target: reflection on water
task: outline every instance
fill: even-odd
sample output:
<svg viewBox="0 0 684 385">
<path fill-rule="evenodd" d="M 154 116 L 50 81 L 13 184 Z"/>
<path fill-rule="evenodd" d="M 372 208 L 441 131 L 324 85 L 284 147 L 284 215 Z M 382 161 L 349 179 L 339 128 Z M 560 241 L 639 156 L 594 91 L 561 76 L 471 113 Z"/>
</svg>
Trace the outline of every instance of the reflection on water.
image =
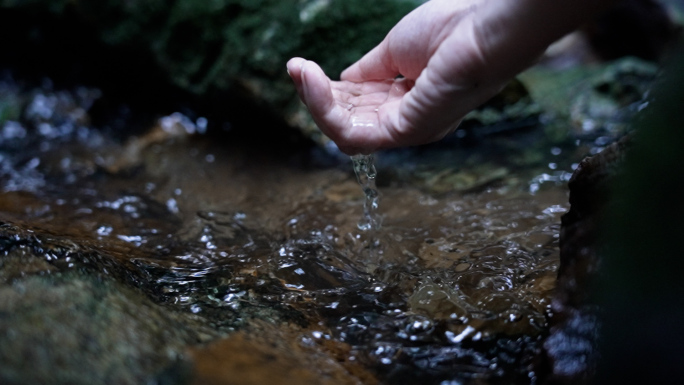
<svg viewBox="0 0 684 385">
<path fill-rule="evenodd" d="M 0 210 L 2 251 L 29 248 L 59 271 L 80 271 L 114 278 L 144 292 L 148 297 L 172 310 L 192 314 L 221 336 L 249 326 L 256 320 L 299 325 L 298 344 L 326 349 L 330 340 L 347 345 L 345 361 L 371 370 L 384 383 L 535 383 L 535 361 L 548 331 L 547 316 L 559 261 L 558 240 L 561 215 L 568 209 L 565 188 L 559 183 L 546 184 L 528 174 L 512 174 L 477 191 L 433 193 L 420 184 L 398 180 L 383 187 L 383 205 L 378 206 L 373 157 L 354 157 L 353 162 L 363 195 L 350 170 L 337 168 L 301 168 L 257 151 L 216 141 L 186 130 L 174 131 L 172 125 L 197 125 L 179 115 L 161 120 L 161 130 L 120 143 L 85 125 L 73 111 L 81 102 L 74 100 L 50 114 L 38 108 L 53 99 L 48 95 L 36 103 L 34 123 L 5 122 L 0 150 Z M 527 180 L 537 185 L 531 193 Z"/>
</svg>

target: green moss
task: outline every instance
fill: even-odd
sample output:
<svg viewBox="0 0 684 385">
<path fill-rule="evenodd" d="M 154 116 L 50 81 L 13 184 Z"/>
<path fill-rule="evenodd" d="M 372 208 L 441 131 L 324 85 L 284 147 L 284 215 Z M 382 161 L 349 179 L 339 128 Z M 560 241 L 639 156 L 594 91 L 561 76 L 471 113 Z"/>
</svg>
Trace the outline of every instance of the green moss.
<svg viewBox="0 0 684 385">
<path fill-rule="evenodd" d="M 0 284 L 0 358 L 0 384 L 36 384 L 40 383 L 99 384 L 109 383 L 126 384 L 155 383 L 159 373 L 183 364 L 182 355 L 188 345 L 198 342 L 197 334 L 187 326 L 192 320 L 185 315 L 171 313 L 134 291 L 115 282 L 77 274 L 47 275 L 16 279 L 10 284 Z M 177 384 L 186 383 L 188 375 L 178 371 L 179 375 L 172 383 Z"/>
<path fill-rule="evenodd" d="M 158 69 L 169 82 L 200 95 L 233 92 L 246 85 L 252 96 L 273 111 L 289 120 L 297 110 L 295 90 L 285 70 L 285 63 L 290 57 L 301 56 L 319 62 L 328 75 L 335 79 L 342 70 L 380 42 L 396 22 L 423 1 L 417 0 L 202 0 L 133 0 L 129 1 L 101 0 L 52 1 L 44 0 L 1 0 L 4 7 L 15 8 L 20 7 L 28 13 L 39 13 L 49 9 L 66 24 L 75 16 L 95 29 L 99 41 L 107 45 L 123 48 L 123 52 L 149 53 Z M 72 46 L 92 44 L 92 36 L 84 36 L 83 41 L 68 41 Z M 121 59 L 133 63 L 146 55 L 133 56 Z M 302 121 L 301 127 L 310 123 Z"/>
<path fill-rule="evenodd" d="M 417 5 L 417 1 L 399 0 L 381 0 L 370 2 L 363 0 L 334 0 L 322 3 L 315 15 L 309 19 L 303 18 L 301 13 L 312 2 L 265 0 L 215 0 L 198 2 L 189 0 L 179 0 L 168 6 L 159 0 L 122 2 L 114 1 L 79 1 L 76 6 L 82 15 L 98 23 L 102 40 L 110 44 L 141 45 L 153 52 L 159 65 L 176 84 L 202 94 L 211 87 L 229 88 L 235 79 L 246 76 L 281 80 L 285 61 L 291 56 L 303 56 L 318 61 L 327 72 L 334 76 L 378 43 L 395 23 Z"/>
<path fill-rule="evenodd" d="M 303 32 L 302 39 L 305 43 L 300 49 L 303 55 L 320 63 L 323 68 L 329 75 L 336 76 L 345 68 L 379 43 L 389 31 L 403 16 L 411 11 L 416 6 L 416 2 L 410 1 L 379 0 L 375 1 L 357 0 L 347 0 L 345 1 L 333 1 L 325 12 L 321 12 L 306 25 Z"/>
</svg>

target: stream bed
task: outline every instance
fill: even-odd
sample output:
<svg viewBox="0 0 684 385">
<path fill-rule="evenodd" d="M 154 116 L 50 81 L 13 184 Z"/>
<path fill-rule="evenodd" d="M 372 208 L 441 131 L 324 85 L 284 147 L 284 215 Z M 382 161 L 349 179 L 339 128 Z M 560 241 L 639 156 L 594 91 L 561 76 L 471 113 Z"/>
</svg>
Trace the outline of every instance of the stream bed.
<svg viewBox="0 0 684 385">
<path fill-rule="evenodd" d="M 197 384 L 227 383 L 340 384 L 537 384 L 545 374 L 538 359 L 549 330 L 548 321 L 559 265 L 560 216 L 569 209 L 566 182 L 583 155 L 597 151 L 610 141 L 597 134 L 589 140 L 549 143 L 540 127 L 491 136 L 483 143 L 391 152 L 377 154 L 377 209 L 364 213 L 364 193 L 356 180 L 351 161 L 324 154 L 320 148 L 288 150 L 268 141 L 245 144 L 207 129 L 207 120 L 175 113 L 161 118 L 144 131 L 125 135 L 89 124 L 88 109 L 101 94 L 94 89 L 58 90 L 45 87 L 22 92 L 26 105 L 19 120 L 6 120 L 0 128 L 0 363 L 0 382 L 7 384 L 36 383 Z M 0 87 L 4 95 L 20 91 L 7 81 Z"/>
</svg>

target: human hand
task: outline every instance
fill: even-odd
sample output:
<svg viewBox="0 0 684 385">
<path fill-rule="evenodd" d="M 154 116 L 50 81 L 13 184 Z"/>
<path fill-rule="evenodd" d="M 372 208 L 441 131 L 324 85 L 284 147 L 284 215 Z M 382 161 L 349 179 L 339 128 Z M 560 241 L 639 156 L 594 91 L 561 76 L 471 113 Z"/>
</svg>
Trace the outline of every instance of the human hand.
<svg viewBox="0 0 684 385">
<path fill-rule="evenodd" d="M 316 63 L 300 58 L 293 58 L 286 65 L 299 94 L 319 128 L 346 154 L 369 153 L 379 149 L 422 144 L 438 140 L 457 128 L 464 115 L 493 96 L 516 74 L 531 65 L 550 43 L 575 27 L 597 7 L 612 0 L 441 0 L 431 0 L 411 12 L 394 27 L 380 44 L 343 72 L 340 81 L 331 81 Z"/>
<path fill-rule="evenodd" d="M 331 81 L 316 63 L 299 58 L 293 58 L 286 65 L 301 98 L 307 106 L 319 128 L 347 154 L 368 153 L 378 149 L 420 144 L 438 140 L 456 128 L 462 116 L 498 91 L 501 84 L 487 87 L 473 87 L 471 73 L 482 65 L 469 16 L 479 1 L 432 0 L 409 14 L 392 29 L 382 43 L 341 74 L 341 81 Z M 454 99 L 460 102 L 455 106 Z"/>
</svg>

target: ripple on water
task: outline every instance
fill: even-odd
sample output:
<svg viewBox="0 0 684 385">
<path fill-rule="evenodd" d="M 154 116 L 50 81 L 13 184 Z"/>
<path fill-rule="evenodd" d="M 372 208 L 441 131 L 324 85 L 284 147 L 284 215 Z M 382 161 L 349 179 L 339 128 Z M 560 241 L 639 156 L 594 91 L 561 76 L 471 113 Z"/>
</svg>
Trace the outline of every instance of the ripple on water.
<svg viewBox="0 0 684 385">
<path fill-rule="evenodd" d="M 226 333 L 259 318 L 314 328 L 303 332 L 302 343 L 317 344 L 332 340 L 346 345 L 348 359 L 373 370 L 385 383 L 529 382 L 530 366 L 541 345 L 546 328 L 546 316 L 558 266 L 559 217 L 565 211 L 567 198 L 561 187 L 524 191 L 486 189 L 478 193 L 430 195 L 411 187 L 386 187 L 380 208 L 372 155 L 352 158 L 361 191 L 348 176 L 335 169 L 303 173 L 277 161 L 261 167 L 248 152 L 233 160 L 210 144 L 198 141 L 196 155 L 210 150 L 216 172 L 206 173 L 207 156 L 179 156 L 188 144 L 160 143 L 134 168 L 116 172 L 85 164 L 100 153 L 79 140 L 76 130 L 59 138 L 81 147 L 85 155 L 64 154 L 56 149 L 20 155 L 11 144 L 0 145 L 0 178 L 4 181 L 30 181 L 34 184 L 4 184 L 0 206 L 3 221 L 0 248 L 25 248 L 44 260 L 35 271 L 76 270 L 115 277 L 134 286 L 159 303 L 201 319 L 214 328 Z M 16 143 L 32 141 L 31 130 L 5 126 L 2 132 Z M 36 99 L 33 116 L 40 120 L 51 103 L 59 103 L 59 97 Z M 358 221 L 359 197 L 363 200 L 362 222 Z M 170 168 L 159 171 L 145 162 Z M 351 183 L 356 194 L 344 195 Z M 71 162 L 47 162 L 67 157 Z"/>
</svg>

